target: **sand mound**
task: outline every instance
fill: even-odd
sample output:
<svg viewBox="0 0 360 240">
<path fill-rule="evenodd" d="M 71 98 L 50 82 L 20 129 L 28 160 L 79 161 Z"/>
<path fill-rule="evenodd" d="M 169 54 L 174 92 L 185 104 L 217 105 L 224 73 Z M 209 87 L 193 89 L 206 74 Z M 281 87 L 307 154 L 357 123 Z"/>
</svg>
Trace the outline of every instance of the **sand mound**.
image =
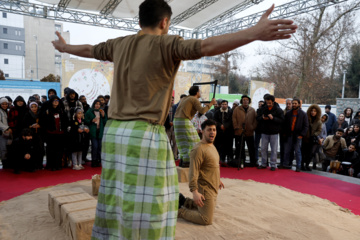
<svg viewBox="0 0 360 240">
<path fill-rule="evenodd" d="M 250 181 L 223 179 L 226 188 L 220 191 L 218 198 L 213 225 L 209 226 L 199 226 L 179 219 L 176 231 L 176 239 L 244 239 L 249 240 L 254 239 L 324 239 L 328 240 L 333 239 L 359 239 L 360 233 L 360 217 L 355 215 L 333 203 L 314 196 L 300 193 L 278 186 Z M 48 188 L 38 189 L 0 204 L 0 239 L 4 240 L 39 239 L 68 239 L 63 229 L 58 226 L 50 215 L 47 206 L 47 196 L 49 191 L 57 190 L 75 187 L 81 187 L 91 195 L 91 181 L 87 180 L 69 184 L 59 185 Z M 191 196 L 186 183 L 180 183 L 180 191 L 187 196 Z"/>
</svg>

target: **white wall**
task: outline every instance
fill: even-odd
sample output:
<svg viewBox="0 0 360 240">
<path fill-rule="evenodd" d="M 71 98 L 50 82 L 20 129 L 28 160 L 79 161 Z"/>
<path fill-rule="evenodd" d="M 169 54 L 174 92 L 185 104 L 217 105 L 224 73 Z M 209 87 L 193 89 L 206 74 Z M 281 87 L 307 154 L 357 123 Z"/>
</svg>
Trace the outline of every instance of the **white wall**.
<svg viewBox="0 0 360 240">
<path fill-rule="evenodd" d="M 3 25 L 13 27 L 24 28 L 24 17 L 22 15 L 7 13 L 7 18 L 3 18 L 2 12 L 0 10 L 0 25 Z"/>
<path fill-rule="evenodd" d="M 9 74 L 9 76 L 5 78 L 24 78 L 24 57 L 22 56 L 9 55 L 1 54 L 0 57 L 0 68 L 4 73 L 5 74 Z M 8 64 L 4 64 L 4 59 L 8 59 Z"/>
</svg>

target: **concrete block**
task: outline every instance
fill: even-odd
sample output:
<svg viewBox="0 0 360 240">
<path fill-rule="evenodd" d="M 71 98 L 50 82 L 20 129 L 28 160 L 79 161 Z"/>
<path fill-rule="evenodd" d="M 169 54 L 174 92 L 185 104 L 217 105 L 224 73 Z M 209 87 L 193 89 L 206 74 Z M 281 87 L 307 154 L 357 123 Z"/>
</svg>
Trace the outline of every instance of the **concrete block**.
<svg viewBox="0 0 360 240">
<path fill-rule="evenodd" d="M 54 205 L 54 210 L 55 222 L 60 225 L 62 224 L 61 217 L 61 206 L 65 204 L 73 203 L 78 202 L 89 200 L 93 200 L 94 198 L 87 193 L 80 193 L 78 194 L 61 197 L 59 197 L 55 198 Z"/>
<path fill-rule="evenodd" d="M 68 235 L 70 239 L 77 240 L 87 240 L 91 239 L 91 235 L 93 226 L 95 219 L 95 209 L 88 209 L 86 210 L 73 212 L 69 214 L 69 224 Z"/>
<path fill-rule="evenodd" d="M 54 209 L 54 199 L 57 197 L 67 196 L 81 193 L 85 193 L 85 191 L 81 188 L 70 188 L 72 189 L 62 190 L 58 190 L 49 192 L 48 197 L 48 206 L 50 214 L 53 218 L 55 218 Z"/>
</svg>

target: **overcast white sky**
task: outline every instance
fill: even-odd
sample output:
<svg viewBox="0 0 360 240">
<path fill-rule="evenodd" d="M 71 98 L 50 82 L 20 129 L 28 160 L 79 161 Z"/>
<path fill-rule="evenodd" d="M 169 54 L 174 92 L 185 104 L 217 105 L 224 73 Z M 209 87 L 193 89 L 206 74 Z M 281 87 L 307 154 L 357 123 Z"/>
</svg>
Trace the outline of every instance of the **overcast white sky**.
<svg viewBox="0 0 360 240">
<path fill-rule="evenodd" d="M 106 41 L 108 39 L 114 38 L 131 34 L 134 34 L 134 32 L 129 32 L 107 28 L 95 27 L 79 24 L 68 23 L 64 22 L 63 24 L 64 28 L 64 31 L 70 31 L 70 44 L 96 44 L 100 42 Z M 240 65 L 240 73 L 246 76 L 251 76 L 252 72 L 256 67 L 260 66 L 261 62 L 266 60 L 266 57 L 256 55 L 256 50 L 260 47 L 275 47 L 277 43 L 261 42 L 257 41 L 247 45 L 240 48 L 241 52 L 244 53 L 245 57 Z M 250 8 L 237 16 L 237 17 L 241 17 L 245 16 L 265 10 L 271 6 L 274 2 L 276 6 L 283 4 L 287 2 L 291 2 L 291 0 L 266 0 L 261 3 Z"/>
</svg>

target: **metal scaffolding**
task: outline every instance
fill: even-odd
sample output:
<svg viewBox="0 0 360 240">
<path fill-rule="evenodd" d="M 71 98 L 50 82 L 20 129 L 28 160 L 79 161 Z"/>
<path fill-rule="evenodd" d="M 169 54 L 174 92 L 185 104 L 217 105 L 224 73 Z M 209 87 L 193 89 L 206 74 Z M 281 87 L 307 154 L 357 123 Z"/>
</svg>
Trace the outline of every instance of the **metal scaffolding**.
<svg viewBox="0 0 360 240">
<path fill-rule="evenodd" d="M 214 26 L 227 20 L 231 18 L 237 14 L 251 7 L 255 4 L 257 4 L 265 0 L 248 0 L 246 1 L 241 3 L 226 11 L 206 22 L 195 28 L 194 31 L 197 32 L 206 31 L 206 29 L 210 29 Z"/>
<path fill-rule="evenodd" d="M 0 0 L 0 10 L 6 12 L 54 20 L 109 28 L 135 32 L 141 29 L 137 18 L 131 19 L 125 19 L 110 17 L 108 16 L 122 0 L 112 0 L 102 9 L 100 14 L 97 14 L 69 9 L 66 8 L 71 0 L 60 0 L 59 5 L 55 6 L 40 4 L 30 3 L 26 1 L 12 0 Z M 264 0 L 250 0 L 238 5 L 218 16 L 192 30 L 171 26 L 169 32 L 171 34 L 176 34 L 186 38 L 194 38 L 203 39 L 210 36 L 214 36 L 240 30 L 251 26 L 257 23 L 264 11 L 223 23 L 220 22 L 233 16 L 255 4 Z M 294 17 L 293 16 L 312 11 L 320 8 L 334 5 L 349 0 L 296 0 L 276 7 L 270 17 L 273 19 Z M 217 1 L 218 0 L 203 0 L 179 15 L 172 20 L 173 23 L 181 22 L 203 9 Z"/>
<path fill-rule="evenodd" d="M 115 9 L 122 1 L 123 0 L 110 0 L 106 5 L 100 12 L 100 14 L 107 15 L 111 14 Z"/>
<path fill-rule="evenodd" d="M 171 21 L 173 25 L 177 25 L 187 19 L 191 17 L 197 13 L 205 9 L 209 6 L 218 1 L 219 0 L 203 0 L 201 1 L 189 8 L 185 11 L 173 18 Z"/>
<path fill-rule="evenodd" d="M 276 7 L 270 16 L 270 19 L 277 19 L 290 18 L 294 16 L 310 12 L 322 8 L 331 6 L 339 3 L 349 1 L 347 0 L 296 0 Z M 210 30 L 213 36 L 229 33 L 250 27 L 256 24 L 265 12 L 266 11 L 264 11 L 257 13 L 228 22 L 216 25 L 215 27 Z"/>
</svg>

